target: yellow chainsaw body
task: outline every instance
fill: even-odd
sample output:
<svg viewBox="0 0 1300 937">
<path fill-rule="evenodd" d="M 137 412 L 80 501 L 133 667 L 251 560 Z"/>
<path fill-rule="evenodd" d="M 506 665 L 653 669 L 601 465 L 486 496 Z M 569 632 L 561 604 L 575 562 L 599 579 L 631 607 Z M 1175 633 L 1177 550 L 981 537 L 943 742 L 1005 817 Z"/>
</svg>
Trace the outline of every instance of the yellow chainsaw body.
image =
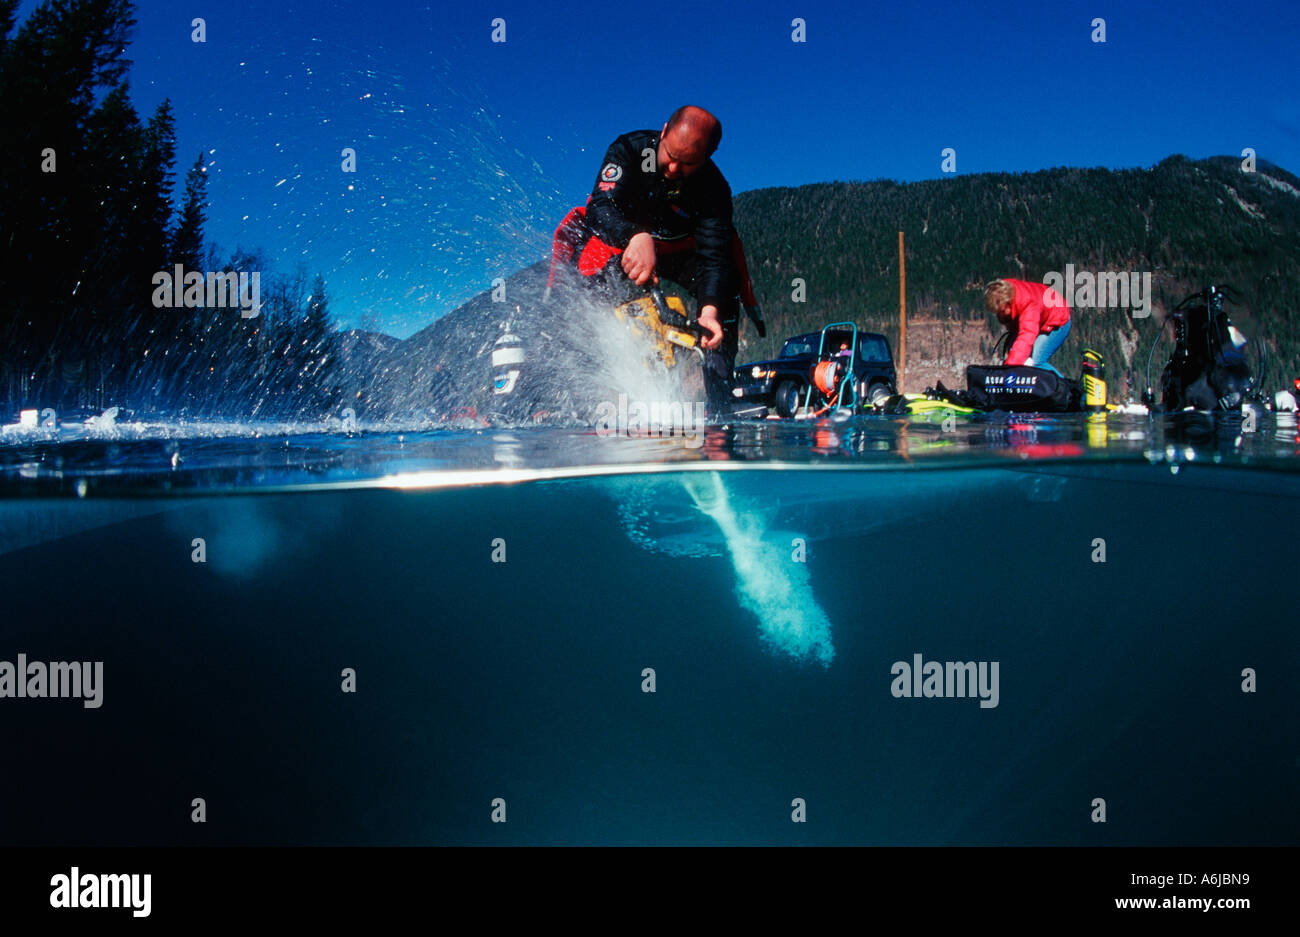
<svg viewBox="0 0 1300 937">
<path fill-rule="evenodd" d="M 675 366 L 677 358 L 677 348 L 696 349 L 698 344 L 696 335 L 661 322 L 653 301 L 650 297 L 642 297 L 622 304 L 614 308 L 615 316 L 648 345 L 654 358 L 670 369 Z M 687 317 L 685 306 L 680 297 L 668 296 L 666 300 L 668 307 L 682 316 Z"/>
</svg>

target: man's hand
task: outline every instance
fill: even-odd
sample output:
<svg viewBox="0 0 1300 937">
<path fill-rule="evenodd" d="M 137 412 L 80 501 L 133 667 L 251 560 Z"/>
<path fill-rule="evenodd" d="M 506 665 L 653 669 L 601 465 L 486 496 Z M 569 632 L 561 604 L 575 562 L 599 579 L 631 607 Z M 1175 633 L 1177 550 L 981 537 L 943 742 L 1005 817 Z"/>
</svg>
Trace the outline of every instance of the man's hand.
<svg viewBox="0 0 1300 937">
<path fill-rule="evenodd" d="M 704 348 L 711 350 L 719 347 L 723 337 L 723 332 L 717 317 L 718 311 L 716 305 L 704 305 L 701 310 L 698 320 L 699 325 L 710 333 L 707 337 L 702 338 L 701 343 Z"/>
<path fill-rule="evenodd" d="M 642 232 L 633 236 L 621 257 L 621 265 L 627 276 L 640 286 L 651 280 L 657 284 L 659 279 L 654 273 L 656 259 L 653 238 L 649 233 Z"/>
</svg>

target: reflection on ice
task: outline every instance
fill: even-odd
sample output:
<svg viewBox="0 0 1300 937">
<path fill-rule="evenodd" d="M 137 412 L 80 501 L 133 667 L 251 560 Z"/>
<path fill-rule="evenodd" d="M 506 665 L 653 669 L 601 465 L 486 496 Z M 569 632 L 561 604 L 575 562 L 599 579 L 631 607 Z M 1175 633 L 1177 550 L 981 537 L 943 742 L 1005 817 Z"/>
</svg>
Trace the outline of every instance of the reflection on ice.
<svg viewBox="0 0 1300 937">
<path fill-rule="evenodd" d="M 1074 462 L 1197 463 L 1295 472 L 1300 463 L 1300 438 L 1293 414 L 1280 413 L 1250 429 L 1241 418 L 1185 413 L 1152 420 L 1119 414 L 1032 418 L 1021 415 L 954 423 L 950 428 L 900 417 L 861 415 L 846 421 L 748 421 L 676 432 L 609 430 L 608 425 L 487 425 L 480 419 L 458 430 L 429 416 L 413 416 L 409 421 L 363 422 L 345 410 L 342 417 L 311 423 L 140 422 L 129 412 L 75 421 L 60 415 L 0 427 L 0 493 L 70 496 L 78 479 L 87 479 L 91 497 L 114 492 L 241 491 L 328 485 L 415 488 L 504 483 L 601 474 L 675 472 L 680 469 L 943 469 Z M 791 510 L 821 501 L 820 480 L 813 491 L 783 483 L 780 490 L 781 523 L 815 536 Z M 655 550 L 690 555 L 721 555 L 721 534 L 713 523 L 710 548 L 656 542 Z M 883 515 L 876 511 L 832 519 L 834 524 L 875 525 Z M 744 484 L 727 471 L 728 485 Z"/>
</svg>

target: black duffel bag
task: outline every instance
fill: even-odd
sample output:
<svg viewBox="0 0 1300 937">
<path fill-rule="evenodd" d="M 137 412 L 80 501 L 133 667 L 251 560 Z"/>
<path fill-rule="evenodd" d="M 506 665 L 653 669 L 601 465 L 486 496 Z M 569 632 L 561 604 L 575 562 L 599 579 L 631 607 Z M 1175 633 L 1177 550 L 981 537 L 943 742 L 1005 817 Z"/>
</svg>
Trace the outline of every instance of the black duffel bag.
<svg viewBox="0 0 1300 937">
<path fill-rule="evenodd" d="M 971 406 L 986 410 L 1000 410 L 1012 412 L 1069 412 L 1079 410 L 1082 394 L 1081 385 L 1052 371 L 1028 366 L 972 365 L 967 367 L 967 390 L 965 396 Z"/>
</svg>

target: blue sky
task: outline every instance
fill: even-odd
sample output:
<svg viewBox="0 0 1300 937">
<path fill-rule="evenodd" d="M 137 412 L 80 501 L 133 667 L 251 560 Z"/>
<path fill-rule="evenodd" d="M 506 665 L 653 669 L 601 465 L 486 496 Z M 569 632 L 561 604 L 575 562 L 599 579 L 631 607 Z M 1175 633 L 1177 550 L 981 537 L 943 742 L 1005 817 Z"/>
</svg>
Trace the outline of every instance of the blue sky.
<svg viewBox="0 0 1300 937">
<path fill-rule="evenodd" d="M 677 104 L 696 103 L 713 109 L 724 122 L 724 143 L 715 158 L 735 191 L 831 180 L 938 178 L 943 148 L 956 149 L 958 173 L 1033 170 L 1057 166 L 1146 167 L 1177 151 L 1194 158 L 1256 149 L 1259 157 L 1300 172 L 1300 4 L 1046 2 L 894 4 L 878 7 L 802 1 L 698 4 L 461 2 L 452 7 L 340 0 L 189 2 L 138 0 L 131 93 L 143 117 L 168 96 L 177 112 L 178 178 L 201 150 L 210 164 L 208 236 L 224 249 L 262 247 L 276 270 L 324 274 L 340 325 L 367 324 L 403 338 L 548 250 L 550 233 L 566 209 L 585 200 L 608 142 L 626 130 L 659 126 Z M 207 43 L 189 41 L 194 16 L 207 19 Z M 341 172 L 343 147 L 357 149 L 357 173 Z M 493 18 L 505 19 L 506 42 L 491 42 Z M 794 18 L 805 20 L 807 42 L 791 42 Z M 1106 43 L 1090 40 L 1097 17 L 1105 19 Z"/>
</svg>

